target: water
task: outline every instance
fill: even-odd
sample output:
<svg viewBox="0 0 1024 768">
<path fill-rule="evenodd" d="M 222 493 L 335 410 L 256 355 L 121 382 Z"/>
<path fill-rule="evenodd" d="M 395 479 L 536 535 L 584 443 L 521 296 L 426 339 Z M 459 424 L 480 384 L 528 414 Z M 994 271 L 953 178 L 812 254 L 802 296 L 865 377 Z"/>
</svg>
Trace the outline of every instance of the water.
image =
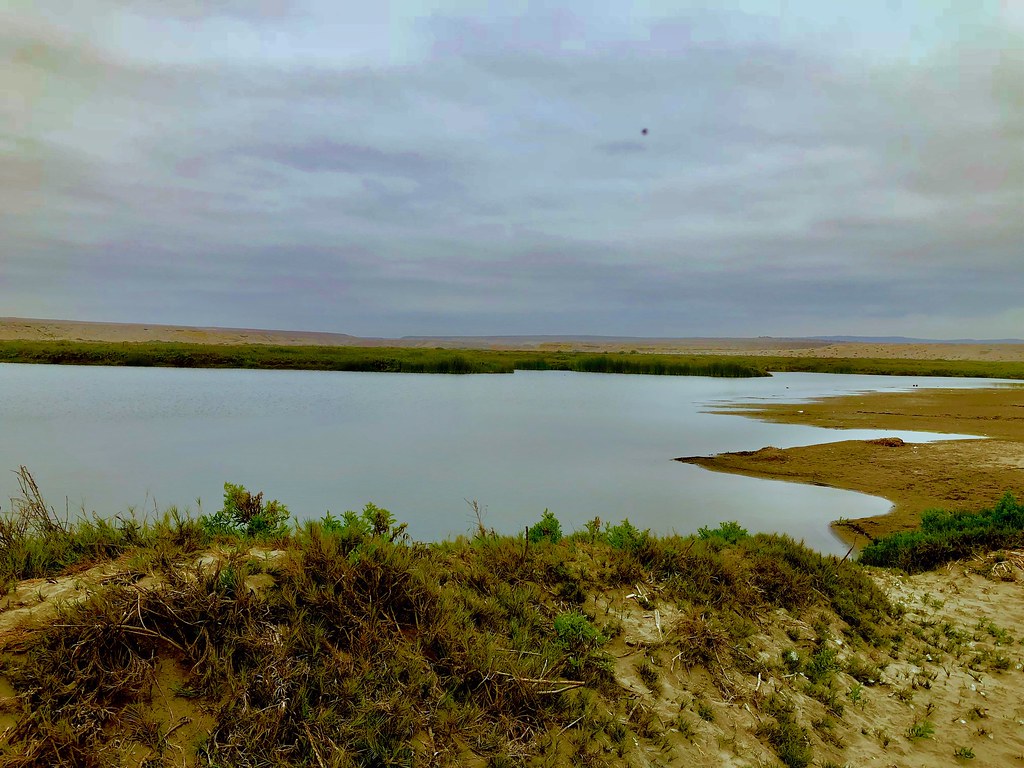
<svg viewBox="0 0 1024 768">
<path fill-rule="evenodd" d="M 416 539 L 431 540 L 468 532 L 476 526 L 467 501 L 477 501 L 485 511 L 484 524 L 506 533 L 519 531 L 549 507 L 571 531 L 598 515 L 603 521 L 629 520 L 660 533 L 683 532 L 735 519 L 752 531 L 784 531 L 827 553 L 844 550 L 826 527 L 831 519 L 885 513 L 887 500 L 846 491 L 720 474 L 672 461 L 672 457 L 893 435 L 921 440 L 937 436 L 887 431 L 836 430 L 763 423 L 739 416 L 707 414 L 706 408 L 742 400 L 792 400 L 864 390 L 992 385 L 993 381 L 789 373 L 758 380 L 587 374 L 563 372 L 518 372 L 513 375 L 436 376 L 395 374 L 84 367 L 2 364 L 0 376 L 0 500 L 16 492 L 15 475 L 5 472 L 26 464 L 52 504 L 110 515 L 132 508 L 148 512 L 171 505 L 210 513 L 219 508 L 225 480 L 282 500 L 299 519 L 361 508 L 368 500 L 391 510 Z"/>
</svg>

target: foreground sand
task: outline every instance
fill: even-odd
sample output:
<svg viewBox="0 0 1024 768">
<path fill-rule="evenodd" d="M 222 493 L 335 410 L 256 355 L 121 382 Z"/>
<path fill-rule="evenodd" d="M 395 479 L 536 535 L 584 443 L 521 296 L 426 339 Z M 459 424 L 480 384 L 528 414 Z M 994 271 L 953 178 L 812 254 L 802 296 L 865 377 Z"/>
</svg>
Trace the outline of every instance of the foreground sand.
<svg viewBox="0 0 1024 768">
<path fill-rule="evenodd" d="M 796 616 L 782 609 L 759 618 L 750 645 L 758 675 L 734 665 L 686 668 L 672 658 L 680 643 L 674 629 L 683 613 L 674 601 L 661 598 L 655 585 L 644 583 L 590 596 L 587 610 L 621 621 L 622 631 L 609 647 L 622 697 L 648 713 L 655 728 L 621 764 L 630 766 L 692 768 L 744 767 L 780 764 L 760 732 L 767 703 L 776 693 L 792 703 L 814 749 L 816 765 L 926 767 L 961 764 L 968 758 L 983 766 L 1015 765 L 1024 759 L 1024 684 L 1020 629 L 1024 624 L 1024 552 L 1005 552 L 911 576 L 884 569 L 869 569 L 869 575 L 904 612 L 899 643 L 886 649 L 848 646 L 837 631 L 828 642 L 845 671 L 835 671 L 836 702 L 830 709 L 812 695 L 803 673 L 787 674 L 778 661 L 791 653 L 809 654 L 825 614 Z M 0 603 L 0 654 L 16 651 L 35 630 L 53 621 L 59 604 L 78 603 L 106 583 L 123 583 L 132 569 L 122 560 L 67 576 L 21 582 Z M 180 697 L 174 690 L 184 679 L 176 663 L 160 660 L 148 714 L 160 722 L 180 724 L 168 733 L 169 743 L 187 765 L 186 752 L 216 727 L 215 704 Z M 0 753 L 7 745 L 21 708 L 10 683 L 0 674 Z M 652 687 L 639 676 L 638 665 L 645 659 L 658 659 L 659 681 Z M 127 765 L 157 765 L 151 750 L 139 744 L 130 754 Z M 206 553 L 195 562 L 204 567 L 223 566 L 233 553 L 219 550 Z M 287 551 L 253 549 L 247 554 L 268 565 L 286 559 Z M 857 657 L 878 672 L 860 684 L 848 671 Z M 265 573 L 247 578 L 246 586 L 256 594 L 273 586 L 274 578 Z M 152 574 L 133 582 L 140 594 L 158 586 L 160 577 Z M 690 714 L 700 703 L 707 708 L 699 718 Z M 482 761 L 467 760 L 464 765 L 483 765 Z"/>
<path fill-rule="evenodd" d="M 809 403 L 741 406 L 718 412 L 739 413 L 765 421 L 811 425 L 832 428 L 867 428 L 921 431 L 982 436 L 987 439 L 941 441 L 922 444 L 903 444 L 897 440 L 845 441 L 785 449 L 770 447 L 706 457 L 686 457 L 679 460 L 712 470 L 835 487 L 881 496 L 895 503 L 891 514 L 846 521 L 834 526 L 838 534 L 851 543 L 916 526 L 922 511 L 932 508 L 977 509 L 989 507 L 1008 490 L 1019 496 L 1024 490 L 1024 388 L 1015 386 L 985 389 L 929 389 L 898 393 L 878 392 L 823 399 Z"/>
</svg>

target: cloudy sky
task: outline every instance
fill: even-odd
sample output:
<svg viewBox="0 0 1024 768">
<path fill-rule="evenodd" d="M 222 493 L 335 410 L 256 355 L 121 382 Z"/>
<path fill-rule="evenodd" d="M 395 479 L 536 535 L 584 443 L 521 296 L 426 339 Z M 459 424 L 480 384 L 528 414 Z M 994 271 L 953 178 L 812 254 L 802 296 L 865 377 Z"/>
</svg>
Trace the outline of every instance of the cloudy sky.
<svg viewBox="0 0 1024 768">
<path fill-rule="evenodd" d="M 323 330 L 368 335 L 585 333 L 646 336 L 859 334 L 989 338 L 1024 335 L 1024 0 L 741 1 L 517 0 L 8 0 L 0 4 L 0 315 L 155 323 Z"/>
</svg>

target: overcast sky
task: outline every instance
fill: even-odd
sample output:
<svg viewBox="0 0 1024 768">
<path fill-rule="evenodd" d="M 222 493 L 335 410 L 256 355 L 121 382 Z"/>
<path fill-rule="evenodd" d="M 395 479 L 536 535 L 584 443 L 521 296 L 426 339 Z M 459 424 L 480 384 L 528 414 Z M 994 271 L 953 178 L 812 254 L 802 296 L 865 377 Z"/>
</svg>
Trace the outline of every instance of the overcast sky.
<svg viewBox="0 0 1024 768">
<path fill-rule="evenodd" d="M 251 0 L 8 0 L 0 4 L 0 315 L 112 321 L 321 330 L 370 335 L 581 333 L 654 336 L 859 334 L 990 338 L 1024 335 L 1024 0 L 638 2 Z"/>
</svg>

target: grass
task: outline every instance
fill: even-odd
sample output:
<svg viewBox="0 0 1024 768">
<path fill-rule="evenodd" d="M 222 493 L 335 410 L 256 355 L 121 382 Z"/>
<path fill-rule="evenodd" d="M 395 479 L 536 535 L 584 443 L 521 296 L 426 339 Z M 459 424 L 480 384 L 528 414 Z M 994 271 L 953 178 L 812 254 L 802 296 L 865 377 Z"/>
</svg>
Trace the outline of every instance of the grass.
<svg viewBox="0 0 1024 768">
<path fill-rule="evenodd" d="M 0 362 L 197 368 L 288 369 L 458 374 L 483 373 L 510 373 L 516 370 L 564 370 L 607 373 L 731 377 L 768 376 L 768 371 L 1024 379 L 1024 362 L 763 356 L 612 353 L 599 354 L 563 351 L 513 350 L 454 350 L 433 348 L 248 345 L 219 345 L 173 342 L 145 342 L 23 341 L 0 341 Z"/>
<path fill-rule="evenodd" d="M 621 765 L 640 742 L 664 738 L 665 727 L 654 710 L 624 698 L 607 649 L 619 628 L 588 596 L 629 591 L 641 580 L 659 600 L 690 607 L 665 635 L 666 649 L 687 649 L 686 663 L 705 666 L 711 675 L 737 674 L 749 626 L 784 609 L 798 616 L 828 610 L 843 619 L 850 642 L 883 643 L 897 613 L 856 564 L 820 555 L 785 536 L 748 534 L 733 523 L 693 536 L 655 536 L 624 523 L 566 538 L 556 533 L 550 512 L 535 540 L 480 531 L 474 538 L 428 544 L 411 541 L 390 513 L 376 506 L 308 523 L 292 524 L 283 505 L 228 483 L 222 510 L 197 520 L 178 515 L 178 524 L 138 525 L 131 543 L 117 524 L 103 531 L 109 541 L 82 558 L 56 557 L 43 569 L 55 574 L 88 560 L 127 554 L 149 562 L 157 578 L 150 588 L 115 582 L 96 586 L 87 601 L 62 606 L 52 623 L 7 648 L 4 673 L 17 691 L 18 722 L 0 751 L 3 766 L 118 765 L 143 748 L 149 764 L 266 765 L 390 766 L 395 765 Z M 25 500 L 5 522 L 28 551 L 83 540 L 93 521 L 57 521 L 26 473 Z M 807 733 L 781 699 L 760 734 L 787 766 L 809 765 L 812 752 Z M 198 743 L 175 742 L 180 722 L 156 718 L 150 709 L 159 684 L 211 721 Z M 665 673 L 651 653 L 636 671 L 653 688 Z M 246 550 L 259 541 L 285 553 L 270 564 L 252 559 Z M 227 554 L 217 566 L 199 567 L 195 554 L 216 545 Z M 693 693 L 697 715 L 710 722 L 715 716 L 702 691 Z M 821 652 L 813 663 L 830 674 L 835 660 Z M 257 572 L 270 586 L 250 587 Z"/>
<path fill-rule="evenodd" d="M 769 371 L 784 372 L 811 372 L 826 373 L 913 376 L 1024 379 L 1024 363 L 1008 361 L 908 359 L 882 358 L 831 358 L 767 356 L 757 358 Z"/>
<path fill-rule="evenodd" d="M 134 343 L 47 341 L 2 341 L 0 345 L 0 362 L 192 368 L 281 369 L 451 374 L 511 373 L 515 370 L 566 370 L 587 372 L 726 377 L 742 378 L 768 375 L 765 367 L 754 358 L 701 356 L 697 355 L 641 355 L 614 353 L 598 355 L 568 352 L 431 349 L 396 347 L 287 346 L 261 345 L 216 345 L 169 342 Z"/>
<path fill-rule="evenodd" d="M 923 513 L 919 528 L 911 531 L 898 532 L 873 541 L 861 551 L 859 559 L 862 564 L 899 568 L 910 573 L 931 569 L 951 561 L 966 558 L 983 551 L 1024 547 L 1024 505 L 1008 492 L 994 507 L 979 512 L 934 510 Z"/>
<path fill-rule="evenodd" d="M 167 564 L 173 556 L 196 550 L 208 540 L 199 521 L 172 508 L 155 520 L 141 522 L 132 515 L 115 517 L 111 519 L 82 515 L 72 522 L 66 511 L 63 517 L 46 503 L 32 476 L 24 466 L 16 472 L 20 495 L 12 500 L 8 510 L 0 515 L 0 593 L 5 594 L 16 581 L 50 576 L 99 562 L 109 561 L 131 551 L 145 551 L 151 558 Z"/>
</svg>

